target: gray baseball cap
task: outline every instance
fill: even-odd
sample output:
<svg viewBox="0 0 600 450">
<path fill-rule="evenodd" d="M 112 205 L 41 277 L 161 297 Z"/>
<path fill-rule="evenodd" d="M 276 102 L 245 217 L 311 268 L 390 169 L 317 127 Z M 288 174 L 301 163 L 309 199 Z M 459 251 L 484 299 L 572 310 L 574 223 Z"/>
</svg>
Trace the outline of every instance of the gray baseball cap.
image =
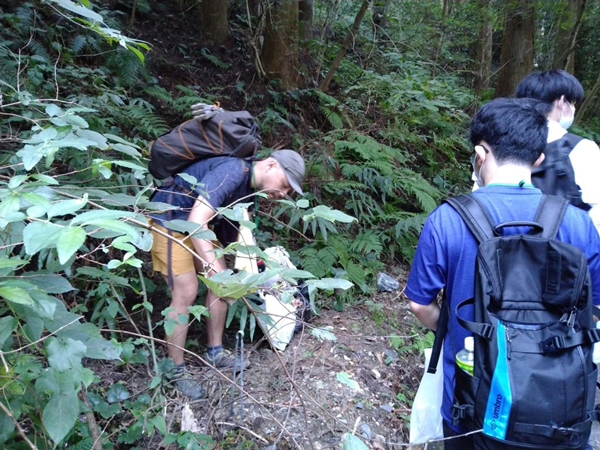
<svg viewBox="0 0 600 450">
<path fill-rule="evenodd" d="M 283 150 L 278 150 L 273 152 L 270 156 L 278 162 L 283 169 L 289 184 L 297 193 L 303 195 L 303 192 L 301 188 L 305 173 L 305 164 L 303 158 L 294 150 L 285 149 Z"/>
</svg>

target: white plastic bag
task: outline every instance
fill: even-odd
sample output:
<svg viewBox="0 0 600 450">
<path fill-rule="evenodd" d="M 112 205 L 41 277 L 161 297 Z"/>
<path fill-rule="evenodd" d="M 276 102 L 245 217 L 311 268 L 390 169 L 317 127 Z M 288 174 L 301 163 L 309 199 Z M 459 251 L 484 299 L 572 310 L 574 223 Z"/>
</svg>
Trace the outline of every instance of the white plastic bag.
<svg viewBox="0 0 600 450">
<path fill-rule="evenodd" d="M 443 431 L 441 409 L 443 394 L 443 350 L 440 354 L 436 373 L 432 374 L 427 372 L 432 351 L 431 347 L 424 350 L 425 356 L 425 371 L 414 400 L 411 414 L 410 429 L 410 444 L 422 444 L 430 440 L 443 439 Z"/>
</svg>

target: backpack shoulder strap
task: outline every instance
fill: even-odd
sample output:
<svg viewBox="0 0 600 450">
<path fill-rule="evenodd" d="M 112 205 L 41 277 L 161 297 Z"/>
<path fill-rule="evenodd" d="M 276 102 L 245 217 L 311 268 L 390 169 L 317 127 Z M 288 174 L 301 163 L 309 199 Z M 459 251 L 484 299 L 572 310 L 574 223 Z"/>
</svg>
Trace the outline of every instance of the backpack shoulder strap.
<svg viewBox="0 0 600 450">
<path fill-rule="evenodd" d="M 567 148 L 569 148 L 569 153 L 571 152 L 580 141 L 584 139 L 582 136 L 576 135 L 571 133 L 567 133 L 560 139 L 567 143 L 566 144 Z"/>
<path fill-rule="evenodd" d="M 471 194 L 447 198 L 445 202 L 454 208 L 461 217 L 479 244 L 494 237 L 494 225 L 485 207 Z"/>
<path fill-rule="evenodd" d="M 543 194 L 534 219 L 534 222 L 540 225 L 543 229 L 541 236 L 550 239 L 555 239 L 563 219 L 565 213 L 569 203 L 566 199 L 556 196 Z"/>
</svg>

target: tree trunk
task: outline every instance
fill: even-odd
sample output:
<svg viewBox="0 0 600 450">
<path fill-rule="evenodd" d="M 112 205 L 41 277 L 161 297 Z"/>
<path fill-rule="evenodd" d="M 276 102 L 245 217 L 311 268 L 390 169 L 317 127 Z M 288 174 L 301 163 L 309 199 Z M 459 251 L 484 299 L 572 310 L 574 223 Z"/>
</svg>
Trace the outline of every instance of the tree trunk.
<svg viewBox="0 0 600 450">
<path fill-rule="evenodd" d="M 370 0 L 363 0 L 361 7 L 355 18 L 355 20 L 338 53 L 329 70 L 328 74 L 318 87 L 324 92 L 328 92 L 329 85 L 335 73 L 347 51 L 350 45 L 353 41 L 354 37 L 358 30 L 361 22 L 369 6 Z"/>
<path fill-rule="evenodd" d="M 582 18 L 586 7 L 587 0 L 569 0 L 559 19 L 554 46 L 554 60 L 553 67 L 558 68 L 562 68 L 570 73 L 574 73 L 574 50 L 578 32 L 582 22 Z"/>
<path fill-rule="evenodd" d="M 476 66 L 474 87 L 475 93 L 475 97 L 479 98 L 490 86 L 492 55 L 492 45 L 493 29 L 491 13 L 491 6 L 489 1 L 482 1 L 478 3 L 478 20 L 479 26 L 476 53 Z"/>
<path fill-rule="evenodd" d="M 593 101 L 596 96 L 600 90 L 600 73 L 592 89 L 588 93 L 584 101 L 578 109 L 575 123 L 577 123 L 582 120 L 586 117 L 586 113 Z M 589 113 L 593 114 L 593 108 Z"/>
<path fill-rule="evenodd" d="M 506 11 L 500 59 L 500 68 L 494 97 L 513 97 L 518 84 L 533 68 L 535 24 L 535 0 L 522 0 L 517 2 L 513 0 L 506 0 Z"/>
<path fill-rule="evenodd" d="M 313 15 L 313 0 L 299 0 L 299 27 L 300 25 L 299 35 L 301 40 L 307 40 L 312 37 Z"/>
<path fill-rule="evenodd" d="M 202 0 L 199 10 L 198 23 L 199 36 L 203 45 L 223 45 L 227 43 L 229 30 L 228 21 L 228 1 L 222 0 Z"/>
<path fill-rule="evenodd" d="M 266 13 L 266 23 L 262 55 L 262 65 L 268 79 L 280 79 L 284 88 L 291 88 L 296 86 L 297 80 L 297 73 L 296 68 L 297 64 L 298 18 L 299 6 L 297 0 L 279 0 L 274 2 Z"/>
</svg>

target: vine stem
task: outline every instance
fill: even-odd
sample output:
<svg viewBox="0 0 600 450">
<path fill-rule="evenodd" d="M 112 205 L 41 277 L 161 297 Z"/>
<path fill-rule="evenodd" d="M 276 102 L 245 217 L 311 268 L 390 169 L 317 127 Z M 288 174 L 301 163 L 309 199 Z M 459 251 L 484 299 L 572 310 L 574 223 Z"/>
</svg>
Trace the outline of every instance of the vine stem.
<svg viewBox="0 0 600 450">
<path fill-rule="evenodd" d="M 138 267 L 137 269 L 142 289 L 142 293 L 144 301 L 144 308 L 146 315 L 148 330 L 150 337 L 150 343 L 151 347 L 154 366 L 154 371 L 155 375 L 159 375 L 158 361 L 156 355 L 156 350 L 154 342 L 153 330 L 152 323 L 149 309 L 145 306 L 148 302 L 148 299 L 145 282 L 141 268 Z"/>
<path fill-rule="evenodd" d="M 21 436 L 26 442 L 32 450 L 38 450 L 38 447 L 29 440 L 25 432 L 18 422 L 14 417 L 10 411 L 1 401 L 0 403 L 0 409 L 12 420 L 15 425 L 18 431 Z"/>
<path fill-rule="evenodd" d="M 43 337 L 20 348 L 4 352 L 4 354 L 9 354 L 19 352 L 23 350 L 47 339 L 58 332 L 67 327 L 80 320 L 83 317 L 79 317 L 60 327 L 56 330 Z"/>
</svg>

